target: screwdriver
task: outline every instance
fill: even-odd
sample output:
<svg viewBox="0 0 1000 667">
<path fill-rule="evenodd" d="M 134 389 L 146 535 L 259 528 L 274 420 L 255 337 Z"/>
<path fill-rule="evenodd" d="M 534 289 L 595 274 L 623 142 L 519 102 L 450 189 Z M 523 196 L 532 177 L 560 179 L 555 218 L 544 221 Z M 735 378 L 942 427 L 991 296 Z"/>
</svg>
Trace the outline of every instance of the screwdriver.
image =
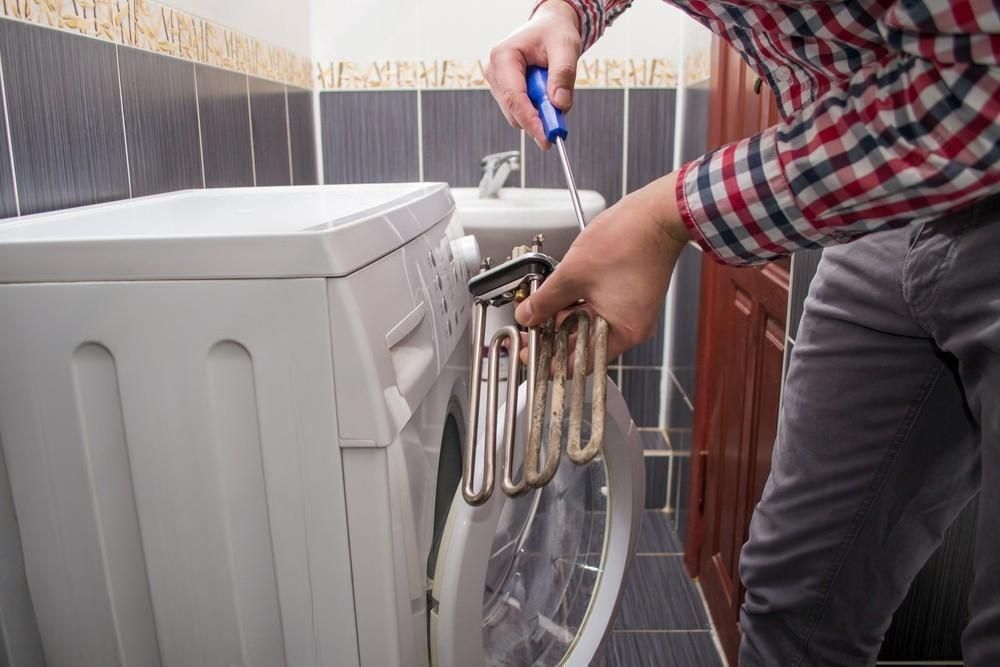
<svg viewBox="0 0 1000 667">
<path fill-rule="evenodd" d="M 546 68 L 532 66 L 527 68 L 526 73 L 527 95 L 538 112 L 547 140 L 556 146 L 572 202 L 573 207 L 581 232 L 585 227 L 585 219 L 578 191 L 565 146 L 565 142 L 568 132 L 562 111 L 552 104 L 547 93 L 547 82 L 548 72 Z"/>
</svg>

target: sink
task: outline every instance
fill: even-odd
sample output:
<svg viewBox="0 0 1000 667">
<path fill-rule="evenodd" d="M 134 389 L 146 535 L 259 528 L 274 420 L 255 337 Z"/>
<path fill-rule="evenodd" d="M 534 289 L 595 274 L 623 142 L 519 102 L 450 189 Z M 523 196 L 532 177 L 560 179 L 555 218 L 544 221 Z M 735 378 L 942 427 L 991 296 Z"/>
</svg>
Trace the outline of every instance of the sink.
<svg viewBox="0 0 1000 667">
<path fill-rule="evenodd" d="M 477 237 L 481 257 L 492 257 L 495 264 L 507 258 L 515 245 L 530 244 L 534 235 L 540 233 L 545 236 L 543 251 L 557 259 L 561 259 L 579 232 L 569 192 L 563 189 L 525 188 L 502 188 L 496 198 L 480 198 L 478 188 L 451 188 L 456 204 L 456 215 L 467 233 Z M 581 190 L 579 194 L 587 222 L 607 206 L 602 195 L 595 191 Z"/>
</svg>

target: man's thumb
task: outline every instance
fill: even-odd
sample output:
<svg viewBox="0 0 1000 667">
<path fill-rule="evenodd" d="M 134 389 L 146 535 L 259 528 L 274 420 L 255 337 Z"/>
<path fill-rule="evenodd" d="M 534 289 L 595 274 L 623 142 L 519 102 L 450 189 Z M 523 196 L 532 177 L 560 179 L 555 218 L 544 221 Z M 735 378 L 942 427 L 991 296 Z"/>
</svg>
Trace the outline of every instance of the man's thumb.
<svg viewBox="0 0 1000 667">
<path fill-rule="evenodd" d="M 563 309 L 575 304 L 581 295 L 575 293 L 575 286 L 568 280 L 562 279 L 561 275 L 557 269 L 542 285 L 536 292 L 518 306 L 515 312 L 515 319 L 524 326 L 535 326 L 540 325 Z"/>
</svg>

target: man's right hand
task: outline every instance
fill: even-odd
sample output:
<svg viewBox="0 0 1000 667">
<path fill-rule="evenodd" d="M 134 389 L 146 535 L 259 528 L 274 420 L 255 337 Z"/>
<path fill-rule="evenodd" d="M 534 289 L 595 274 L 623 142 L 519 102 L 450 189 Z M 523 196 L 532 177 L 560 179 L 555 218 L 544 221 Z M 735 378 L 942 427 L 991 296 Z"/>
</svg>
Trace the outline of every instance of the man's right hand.
<svg viewBox="0 0 1000 667">
<path fill-rule="evenodd" d="M 566 111 L 571 107 L 577 61 L 582 53 L 582 42 L 576 10 L 563 0 L 548 0 L 539 6 L 530 20 L 494 47 L 485 73 L 491 92 L 508 122 L 513 128 L 523 128 L 543 150 L 549 147 L 537 112 L 526 94 L 526 67 L 531 66 L 548 67 L 548 97 L 557 108 Z"/>
</svg>

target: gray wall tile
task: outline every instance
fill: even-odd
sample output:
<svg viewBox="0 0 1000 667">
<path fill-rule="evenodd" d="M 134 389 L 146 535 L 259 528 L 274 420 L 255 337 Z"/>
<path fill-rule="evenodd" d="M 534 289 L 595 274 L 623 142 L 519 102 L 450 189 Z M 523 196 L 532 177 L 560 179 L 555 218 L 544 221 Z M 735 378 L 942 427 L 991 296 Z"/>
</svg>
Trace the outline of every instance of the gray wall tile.
<svg viewBox="0 0 1000 667">
<path fill-rule="evenodd" d="M 324 180 L 329 183 L 402 182 L 418 180 L 417 93 L 413 91 L 362 92 L 329 92 L 321 94 L 321 129 L 323 140 Z"/>
<path fill-rule="evenodd" d="M 120 46 L 119 57 L 131 180 L 133 197 L 203 186 L 198 131 L 198 116 L 193 63 Z"/>
<path fill-rule="evenodd" d="M 693 420 L 692 402 L 688 399 L 678 381 L 671 375 L 670 380 L 667 384 L 665 400 L 666 404 L 666 429 L 683 429 L 691 427 Z"/>
<path fill-rule="evenodd" d="M 7 140 L 7 128 L 5 115 L 0 112 L 0 219 L 16 215 L 16 206 L 15 191 L 11 166 L 10 146 Z"/>
<path fill-rule="evenodd" d="M 458 91 L 426 91 L 421 94 L 424 172 L 424 179 L 428 181 L 444 181 L 455 187 L 477 186 L 481 177 L 480 159 L 490 153 L 520 149 L 520 131 L 511 128 L 502 115 L 490 92 L 485 90 L 462 90 Z M 508 180 L 508 186 L 519 186 L 519 174 L 513 173 Z"/>
<path fill-rule="evenodd" d="M 206 187 L 252 186 L 254 182 L 253 175 L 249 106 L 246 75 L 199 64 L 196 69 Z"/>
<path fill-rule="evenodd" d="M 257 186 L 291 185 L 289 139 L 285 100 L 285 85 L 257 78 L 251 76 L 249 83 L 252 136 L 256 182 Z"/>
<path fill-rule="evenodd" d="M 667 429 L 666 432 L 670 450 L 676 453 L 689 453 L 691 448 L 691 429 Z"/>
<path fill-rule="evenodd" d="M 682 133 L 681 158 L 683 162 L 691 161 L 703 155 L 707 149 L 707 139 L 710 93 L 708 80 L 689 87 L 686 92 L 683 110 L 684 116 L 684 129 Z"/>
<path fill-rule="evenodd" d="M 620 362 L 622 366 L 645 367 L 660 367 L 663 363 L 664 352 L 663 348 L 664 344 L 663 336 L 664 330 L 662 308 L 657 317 L 657 325 L 653 336 L 637 346 L 628 350 L 621 355 Z"/>
<path fill-rule="evenodd" d="M 675 454 L 671 471 L 670 492 L 671 496 L 668 501 L 676 532 L 683 541 L 686 530 L 686 523 L 688 512 L 690 488 L 690 469 L 691 463 L 689 455 Z"/>
<path fill-rule="evenodd" d="M 10 20 L 0 20 L 0 54 L 4 69 L 16 172 L 22 214 L 125 198 L 129 193 L 115 48 L 113 44 Z"/>
<path fill-rule="evenodd" d="M 670 172 L 673 167 L 673 159 L 676 107 L 676 91 L 672 89 L 636 89 L 629 92 L 627 175 L 627 190 L 631 192 Z"/>
<path fill-rule="evenodd" d="M 648 510 L 661 510 L 667 507 L 667 492 L 669 477 L 669 456 L 644 456 L 645 476 L 644 508 Z"/>
<path fill-rule="evenodd" d="M 622 193 L 623 133 L 624 90 L 580 90 L 575 93 L 573 110 L 566 116 L 569 134 L 566 144 L 577 185 L 582 189 L 596 190 L 604 196 L 609 206 L 618 200 Z M 566 186 L 558 155 L 554 148 L 543 153 L 529 139 L 522 165 L 525 170 L 526 185 L 530 187 L 545 187 L 562 188 Z"/>
<path fill-rule="evenodd" d="M 312 91 L 288 86 L 287 95 L 289 128 L 292 163 L 292 176 L 293 184 L 298 185 L 318 184 L 314 112 Z"/>
<path fill-rule="evenodd" d="M 822 249 L 799 251 L 794 255 L 791 276 L 791 283 L 789 291 L 789 307 L 788 336 L 794 339 L 797 335 L 799 325 L 809 287 L 815 274 L 822 255 Z"/>
<path fill-rule="evenodd" d="M 666 438 L 663 431 L 659 429 L 650 429 L 647 428 L 639 430 L 640 440 L 644 451 L 666 451 L 670 449 L 670 444 Z"/>
<path fill-rule="evenodd" d="M 667 324 L 671 332 L 671 343 L 665 362 L 666 366 L 693 366 L 695 362 L 698 338 L 698 321 L 700 297 L 700 284 L 702 252 L 689 244 L 681 252 L 671 279 L 671 288 L 673 292 L 673 308 L 667 319 Z"/>
<path fill-rule="evenodd" d="M 622 368 L 622 376 L 621 389 L 634 421 L 639 427 L 659 427 L 661 370 L 657 368 Z"/>
</svg>

